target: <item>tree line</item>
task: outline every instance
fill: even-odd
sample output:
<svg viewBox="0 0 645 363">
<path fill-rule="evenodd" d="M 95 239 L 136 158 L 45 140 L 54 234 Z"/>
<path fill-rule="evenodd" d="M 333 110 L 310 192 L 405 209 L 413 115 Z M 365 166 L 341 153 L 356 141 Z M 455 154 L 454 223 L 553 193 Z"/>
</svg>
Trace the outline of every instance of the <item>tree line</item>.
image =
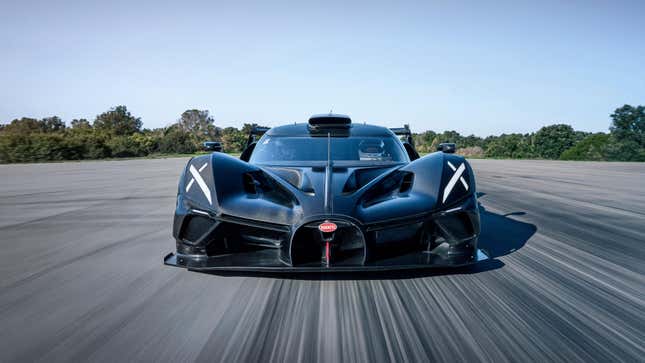
<svg viewBox="0 0 645 363">
<path fill-rule="evenodd" d="M 229 152 L 240 152 L 245 145 L 251 125 L 246 123 L 241 130 L 233 127 L 222 128 L 216 127 L 208 111 L 200 110 L 186 110 L 180 117 L 178 121 L 167 127 L 152 129 L 145 129 L 140 117 L 133 116 L 126 106 L 117 106 L 96 116 L 93 122 L 83 119 L 74 119 L 68 125 L 56 116 L 41 119 L 25 118 L 16 119 L 5 125 L 0 125 L 0 163 L 115 158 L 147 156 L 157 154 L 192 154 L 201 149 L 201 145 L 204 141 L 215 140 L 222 142 L 225 150 Z"/>
<path fill-rule="evenodd" d="M 574 130 L 569 124 L 555 124 L 542 127 L 537 132 L 522 134 L 518 133 L 490 136 L 483 138 L 474 135 L 464 136 L 455 131 L 447 131 L 440 133 L 429 131 L 414 135 L 415 144 L 420 152 L 429 152 L 434 151 L 439 143 L 446 142 L 453 142 L 457 144 L 458 148 L 457 152 L 468 157 L 508 158 L 519 159 L 529 158 L 536 159 L 582 160 L 597 161 L 645 161 L 645 106 L 638 106 L 625 105 L 615 110 L 610 116 L 611 122 L 608 133 L 592 133 Z"/>
<path fill-rule="evenodd" d="M 92 122 L 86 119 L 74 119 L 67 124 L 57 116 L 37 119 L 23 117 L 0 126 L 0 162 L 5 163 L 133 157 L 161 154 L 191 154 L 200 150 L 204 141 L 221 141 L 225 152 L 238 153 L 245 147 L 248 135 L 255 124 L 245 122 L 241 129 L 230 127 L 222 128 L 215 126 L 214 119 L 207 110 L 186 110 L 176 122 L 165 128 L 145 129 L 140 118 L 132 115 L 126 106 L 116 106 L 96 116 Z M 468 157 L 560 159 L 565 160 L 602 160 L 645 161 L 645 107 L 625 105 L 612 112 L 609 133 L 591 133 L 574 130 L 570 125 L 558 124 L 543 127 L 534 133 L 522 134 L 505 134 L 483 138 L 474 135 L 464 136 L 455 131 L 415 133 L 413 136 L 418 152 L 433 152 L 441 142 L 453 142 L 457 144 L 459 153 Z"/>
</svg>

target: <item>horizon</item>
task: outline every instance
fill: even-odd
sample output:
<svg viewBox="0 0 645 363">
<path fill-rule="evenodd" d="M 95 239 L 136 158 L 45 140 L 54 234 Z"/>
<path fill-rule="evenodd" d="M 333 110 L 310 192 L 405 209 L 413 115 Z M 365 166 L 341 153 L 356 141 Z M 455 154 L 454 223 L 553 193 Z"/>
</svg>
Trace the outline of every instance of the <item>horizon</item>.
<svg viewBox="0 0 645 363">
<path fill-rule="evenodd" d="M 393 127 L 409 124 L 413 132 L 451 130 L 479 136 L 534 132 L 546 125 L 563 123 L 585 132 L 608 132 L 613 111 L 625 104 L 645 104 L 645 79 L 641 76 L 645 62 L 644 23 L 638 18 L 645 12 L 645 4 L 637 1 L 577 3 L 503 4 L 487 5 L 469 1 L 458 4 L 414 2 L 393 5 L 382 2 L 358 3 L 292 4 L 288 2 L 219 4 L 200 2 L 162 4 L 143 2 L 84 3 L 27 1 L 0 5 L 0 48 L 7 56 L 0 59 L 0 81 L 4 86 L 0 92 L 0 123 L 23 117 L 43 118 L 56 115 L 66 122 L 79 117 L 93 121 L 96 115 L 122 104 L 149 129 L 170 125 L 187 109 L 209 110 L 217 127 L 238 127 L 247 122 L 270 126 L 307 120 L 310 115 L 330 111 L 347 114 L 355 121 Z"/>
<path fill-rule="evenodd" d="M 437 134 L 454 131 L 463 136 L 474 136 L 484 138 L 491 136 L 499 136 L 503 134 L 529 134 L 537 132 L 540 128 L 557 124 L 564 124 L 572 126 L 575 131 L 580 131 L 592 133 L 608 133 L 611 122 L 610 116 L 608 114 L 608 124 L 606 130 L 594 131 L 581 130 L 566 122 L 560 122 L 545 124 L 536 129 L 525 132 L 509 132 L 507 131 L 495 134 L 488 134 L 484 135 L 472 133 L 467 133 L 463 132 L 458 129 L 435 129 L 429 128 L 417 130 L 410 126 L 412 134 L 421 134 L 428 131 L 436 132 Z M 231 127 L 241 130 L 244 124 L 249 124 L 261 126 L 275 127 L 297 123 L 302 124 L 306 124 L 309 116 L 305 120 L 268 123 L 264 122 L 251 122 L 247 121 L 239 122 L 232 122 L 225 125 L 219 125 L 215 119 L 214 126 L 220 129 Z M 362 124 L 365 123 L 369 125 L 380 126 L 391 128 L 396 127 L 402 127 L 407 123 L 395 124 L 392 123 L 387 125 L 383 123 L 357 121 L 352 118 L 352 123 Z M 163 126 L 151 127 L 147 127 L 142 117 L 141 120 L 143 124 L 141 130 L 152 130 L 160 128 L 166 128 L 178 122 L 181 118 L 179 117 Z M 40 120 L 49 117 L 59 117 L 66 127 L 71 127 L 71 123 L 72 119 L 67 120 L 57 115 L 48 115 L 50 116 L 38 117 L 21 116 L 27 118 L 31 118 Z M 85 119 L 92 124 L 100 113 L 91 118 L 83 117 L 77 119 Z M 101 113 L 111 110 L 118 106 L 128 106 L 126 105 L 116 105 L 107 109 Z M 128 111 L 134 117 L 139 117 L 141 116 L 134 114 L 128 107 Z M 5 122 L 0 122 L 0 125 L 8 125 L 12 120 Z M 209 116 L 213 117 L 209 110 L 199 110 L 202 111 L 209 111 Z M 190 108 L 183 111 L 195 110 L 194 108 Z"/>
</svg>

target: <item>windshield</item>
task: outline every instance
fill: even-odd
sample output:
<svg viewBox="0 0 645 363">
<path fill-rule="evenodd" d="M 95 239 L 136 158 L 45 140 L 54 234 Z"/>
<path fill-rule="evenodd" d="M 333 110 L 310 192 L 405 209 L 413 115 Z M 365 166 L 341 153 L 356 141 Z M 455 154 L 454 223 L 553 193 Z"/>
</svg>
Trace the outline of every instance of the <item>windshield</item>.
<svg viewBox="0 0 645 363">
<path fill-rule="evenodd" d="M 327 161 L 327 147 L 328 139 L 324 137 L 304 137 L 270 136 L 266 135 L 260 139 L 254 150 L 250 161 L 256 163 L 286 162 L 299 161 Z M 347 138 L 331 137 L 331 159 L 335 161 L 380 162 L 402 162 L 407 161 L 407 157 L 398 140 L 392 137 L 355 137 Z"/>
</svg>

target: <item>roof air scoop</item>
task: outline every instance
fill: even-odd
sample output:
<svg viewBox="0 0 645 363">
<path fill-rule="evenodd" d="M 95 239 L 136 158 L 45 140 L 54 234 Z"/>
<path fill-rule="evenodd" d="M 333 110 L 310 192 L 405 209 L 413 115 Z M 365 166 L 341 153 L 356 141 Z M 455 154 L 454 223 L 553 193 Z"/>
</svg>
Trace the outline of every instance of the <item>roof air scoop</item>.
<svg viewBox="0 0 645 363">
<path fill-rule="evenodd" d="M 334 129 L 348 129 L 351 125 L 351 121 L 350 117 L 346 115 L 336 114 L 328 113 L 330 114 L 323 114 L 311 116 L 309 120 L 309 127 L 311 130 Z"/>
</svg>

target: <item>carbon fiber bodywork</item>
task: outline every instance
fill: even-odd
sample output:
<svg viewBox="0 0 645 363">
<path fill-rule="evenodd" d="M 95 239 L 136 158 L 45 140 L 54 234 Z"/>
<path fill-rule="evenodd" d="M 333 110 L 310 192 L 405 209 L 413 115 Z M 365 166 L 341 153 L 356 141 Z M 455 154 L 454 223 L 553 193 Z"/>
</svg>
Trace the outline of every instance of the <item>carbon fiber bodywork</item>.
<svg viewBox="0 0 645 363">
<path fill-rule="evenodd" d="M 220 153 L 191 158 L 180 178 L 173 230 L 178 253 L 166 256 L 165 263 L 194 270 L 301 271 L 329 271 L 374 270 L 458 266 L 471 264 L 486 257 L 477 248 L 480 225 L 473 170 L 461 156 L 437 152 L 413 161 L 387 163 L 341 162 L 272 163 L 254 164 Z M 344 137 L 373 133 L 395 138 L 394 134 L 385 128 L 356 125 Z M 267 138 L 274 132 L 302 132 L 302 125 L 294 125 L 285 131 L 285 127 L 269 130 Z M 325 223 L 334 224 L 334 232 L 324 232 L 318 227 Z"/>
</svg>

